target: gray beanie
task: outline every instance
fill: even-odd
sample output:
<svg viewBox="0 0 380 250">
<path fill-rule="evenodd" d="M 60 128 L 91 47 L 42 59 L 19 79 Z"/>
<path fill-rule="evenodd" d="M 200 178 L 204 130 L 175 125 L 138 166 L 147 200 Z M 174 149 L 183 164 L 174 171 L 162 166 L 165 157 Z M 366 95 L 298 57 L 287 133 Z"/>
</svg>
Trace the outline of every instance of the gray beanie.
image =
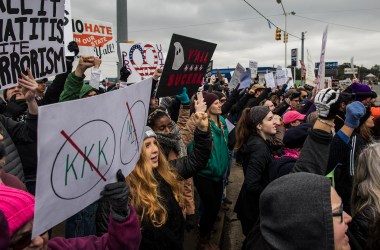
<svg viewBox="0 0 380 250">
<path fill-rule="evenodd" d="M 294 173 L 282 177 L 270 183 L 260 196 L 260 230 L 263 237 L 268 244 L 274 249 L 290 250 L 299 249 L 334 249 L 334 237 L 331 201 L 331 183 L 329 179 L 325 177 L 309 173 Z"/>
<path fill-rule="evenodd" d="M 153 130 L 148 126 L 145 126 L 144 135 L 144 140 L 152 137 L 157 138 L 157 136 Z"/>
<path fill-rule="evenodd" d="M 270 111 L 269 107 L 265 106 L 255 106 L 250 109 L 250 111 L 249 115 L 252 122 L 255 128 L 264 118 L 265 118 Z"/>
</svg>

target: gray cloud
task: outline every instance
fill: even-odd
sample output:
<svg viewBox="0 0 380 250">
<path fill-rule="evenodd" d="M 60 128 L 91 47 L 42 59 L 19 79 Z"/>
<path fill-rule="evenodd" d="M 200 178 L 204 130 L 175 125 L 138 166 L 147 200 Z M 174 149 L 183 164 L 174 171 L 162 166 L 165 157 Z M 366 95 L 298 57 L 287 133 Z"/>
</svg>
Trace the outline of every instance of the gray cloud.
<svg viewBox="0 0 380 250">
<path fill-rule="evenodd" d="M 148 42 L 161 43 L 167 49 L 172 34 L 176 33 L 216 43 L 218 44 L 214 57 L 214 66 L 219 67 L 235 67 L 238 61 L 247 67 L 250 59 L 258 60 L 260 66 L 284 65 L 284 42 L 275 40 L 275 28 L 269 29 L 267 21 L 262 18 L 241 0 L 163 0 L 159 1 L 149 0 L 140 0 L 138 1 L 128 1 L 128 20 L 129 40 L 140 42 Z M 380 29 L 379 24 L 380 4 L 378 0 L 349 1 L 345 0 L 322 0 L 316 1 L 294 0 L 283 1 L 286 11 L 296 11 L 296 16 L 288 16 L 288 32 L 300 37 L 302 31 L 307 31 L 305 45 L 311 51 L 314 61 L 318 61 L 321 48 L 322 34 L 327 24 L 322 22 L 301 18 L 305 17 L 328 22 L 378 31 L 367 31 L 334 25 L 329 25 L 329 31 L 326 52 L 326 61 L 348 62 L 351 57 L 355 56 L 355 64 L 362 65 L 369 67 L 380 63 Z M 116 1 L 78 0 L 72 0 L 72 12 L 74 17 L 82 17 L 113 22 L 116 31 Z M 249 0 L 250 3 L 280 27 L 284 28 L 284 18 L 281 6 L 277 4 L 275 0 Z M 290 49 L 295 48 L 301 49 L 301 42 L 299 38 L 289 37 L 288 50 L 288 64 L 290 64 Z"/>
</svg>

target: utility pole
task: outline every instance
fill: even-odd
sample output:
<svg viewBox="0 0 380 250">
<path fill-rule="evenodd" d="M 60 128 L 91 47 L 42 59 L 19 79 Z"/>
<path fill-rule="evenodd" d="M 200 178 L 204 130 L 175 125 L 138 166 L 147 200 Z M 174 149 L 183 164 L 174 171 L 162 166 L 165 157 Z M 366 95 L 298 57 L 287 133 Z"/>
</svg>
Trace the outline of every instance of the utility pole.
<svg viewBox="0 0 380 250">
<path fill-rule="evenodd" d="M 117 42 L 116 40 L 117 46 L 117 51 L 119 60 L 118 67 L 117 71 L 118 79 L 120 78 L 120 69 L 123 65 L 123 60 L 121 56 L 120 50 L 119 43 L 126 42 L 128 41 L 128 29 L 127 8 L 127 0 L 117 0 L 117 5 L 116 9 L 117 13 Z"/>
<path fill-rule="evenodd" d="M 305 32 L 302 32 L 301 41 L 301 60 L 304 64 L 304 42 L 305 36 L 304 38 Z M 303 73 L 303 69 L 301 66 L 301 84 L 304 85 L 304 79 L 302 79 L 302 76 L 304 72 Z"/>
</svg>

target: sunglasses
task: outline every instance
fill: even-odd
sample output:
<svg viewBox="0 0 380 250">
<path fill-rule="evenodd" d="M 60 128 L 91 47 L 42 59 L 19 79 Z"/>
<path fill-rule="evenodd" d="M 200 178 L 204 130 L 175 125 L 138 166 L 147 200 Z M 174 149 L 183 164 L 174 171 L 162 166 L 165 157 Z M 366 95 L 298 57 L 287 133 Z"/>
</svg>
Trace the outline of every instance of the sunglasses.
<svg viewBox="0 0 380 250">
<path fill-rule="evenodd" d="M 334 212 L 332 213 L 333 217 L 340 217 L 340 223 L 344 222 L 343 221 L 343 203 L 341 203 L 339 210 L 340 211 Z"/>
</svg>

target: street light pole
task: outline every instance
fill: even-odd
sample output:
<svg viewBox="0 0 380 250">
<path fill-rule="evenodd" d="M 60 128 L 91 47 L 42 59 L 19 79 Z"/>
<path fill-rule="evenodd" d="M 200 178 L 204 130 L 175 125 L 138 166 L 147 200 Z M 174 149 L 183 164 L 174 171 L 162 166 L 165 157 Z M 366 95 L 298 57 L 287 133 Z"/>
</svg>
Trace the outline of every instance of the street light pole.
<svg viewBox="0 0 380 250">
<path fill-rule="evenodd" d="M 287 41 L 285 41 L 285 69 L 287 66 Z M 284 11 L 285 19 L 285 32 L 287 35 L 287 18 L 288 14 Z M 282 6 L 282 3 L 281 4 Z"/>
<path fill-rule="evenodd" d="M 120 78 L 120 74 L 119 69 L 123 66 L 123 62 L 121 56 L 120 50 L 119 43 L 126 42 L 128 41 L 128 29 L 127 8 L 127 0 L 117 0 L 117 10 L 116 8 L 117 14 L 117 49 L 119 60 L 119 65 L 118 63 L 119 68 L 117 70 L 118 78 Z"/>
</svg>

